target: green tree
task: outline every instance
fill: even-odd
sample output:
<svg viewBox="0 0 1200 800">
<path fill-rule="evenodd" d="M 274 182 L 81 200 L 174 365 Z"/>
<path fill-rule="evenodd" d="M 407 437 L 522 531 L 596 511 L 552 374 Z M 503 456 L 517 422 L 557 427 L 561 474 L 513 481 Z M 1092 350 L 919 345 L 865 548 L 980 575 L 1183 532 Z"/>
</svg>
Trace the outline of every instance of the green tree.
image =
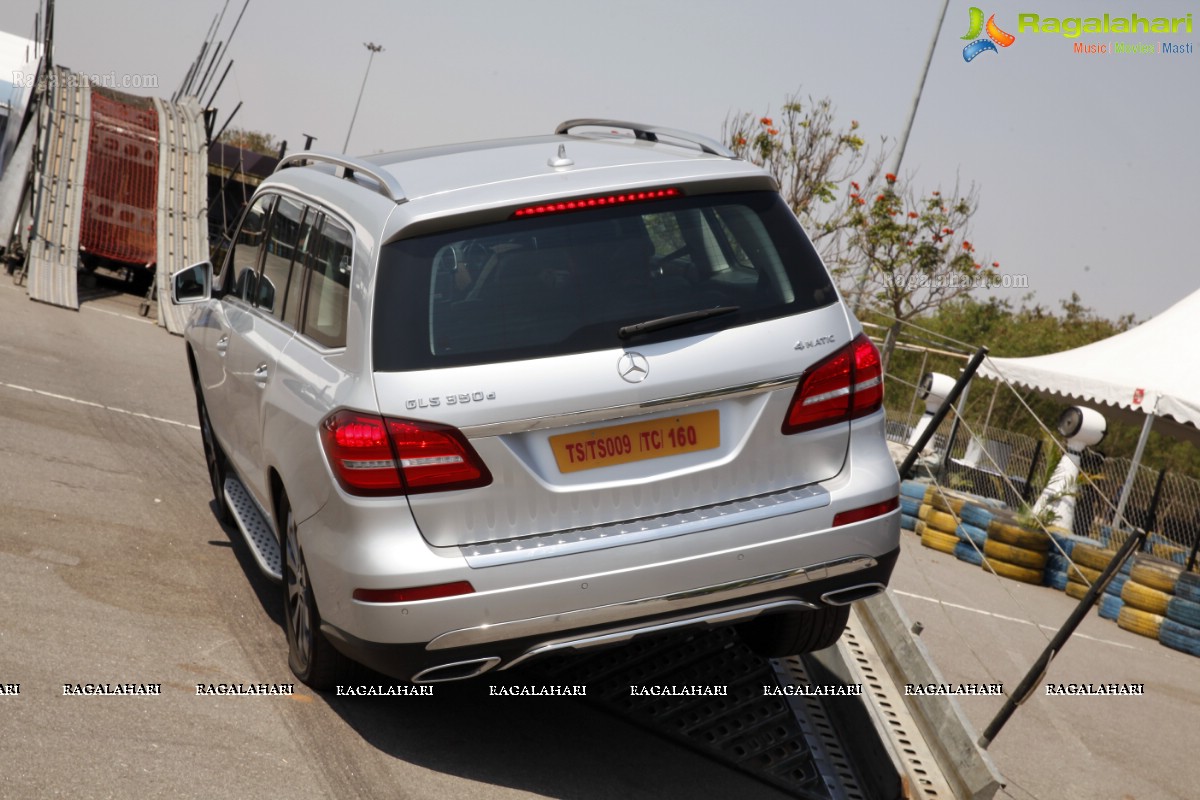
<svg viewBox="0 0 1200 800">
<path fill-rule="evenodd" d="M 846 200 L 846 261 L 849 266 L 841 268 L 841 284 L 846 285 L 846 270 L 857 270 L 855 287 L 849 292 L 859 313 L 865 305 L 883 313 L 888 332 L 882 358 L 886 370 L 903 324 L 997 279 L 998 262 L 978 261 L 976 246 L 967 238 L 969 223 L 978 206 L 974 191 L 960 193 L 957 189 L 947 197 L 936 189 L 922 196 L 903 186 L 897 176 L 889 173 L 880 180 L 875 174 L 862 186 L 852 181 Z"/>
<path fill-rule="evenodd" d="M 276 156 L 279 151 L 279 144 L 275 137 L 268 133 L 240 128 L 229 128 L 220 136 L 219 141 L 226 144 L 266 155 Z"/>
</svg>

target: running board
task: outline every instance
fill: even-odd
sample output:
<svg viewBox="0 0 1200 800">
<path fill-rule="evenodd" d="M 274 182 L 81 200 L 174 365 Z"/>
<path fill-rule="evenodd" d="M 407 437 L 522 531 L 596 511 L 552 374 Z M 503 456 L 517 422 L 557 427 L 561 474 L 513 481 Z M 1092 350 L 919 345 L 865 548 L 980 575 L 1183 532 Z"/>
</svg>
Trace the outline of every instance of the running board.
<svg viewBox="0 0 1200 800">
<path fill-rule="evenodd" d="M 261 571 L 275 581 L 282 581 L 282 557 L 279 543 L 272 528 L 263 517 L 254 501 L 237 478 L 231 476 L 226 478 L 224 485 L 224 494 L 232 516 Z"/>
</svg>

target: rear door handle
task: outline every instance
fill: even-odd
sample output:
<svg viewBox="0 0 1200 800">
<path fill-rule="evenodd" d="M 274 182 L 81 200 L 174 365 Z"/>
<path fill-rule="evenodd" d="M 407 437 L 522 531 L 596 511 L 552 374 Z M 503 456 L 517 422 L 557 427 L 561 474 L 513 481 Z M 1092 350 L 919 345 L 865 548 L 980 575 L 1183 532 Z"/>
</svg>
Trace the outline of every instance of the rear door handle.
<svg viewBox="0 0 1200 800">
<path fill-rule="evenodd" d="M 255 370 L 253 374 L 255 382 L 262 388 L 265 387 L 268 380 L 269 370 L 267 363 L 261 363 Z"/>
<path fill-rule="evenodd" d="M 226 355 L 229 345 L 229 335 L 227 334 L 219 338 L 216 344 L 216 351 L 222 356 Z"/>
</svg>

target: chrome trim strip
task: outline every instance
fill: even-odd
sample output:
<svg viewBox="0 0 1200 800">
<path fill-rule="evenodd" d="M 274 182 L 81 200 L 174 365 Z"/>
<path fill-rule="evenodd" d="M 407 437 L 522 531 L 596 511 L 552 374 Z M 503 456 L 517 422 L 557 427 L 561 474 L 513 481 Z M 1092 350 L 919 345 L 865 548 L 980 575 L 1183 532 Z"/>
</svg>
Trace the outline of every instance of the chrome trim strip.
<svg viewBox="0 0 1200 800">
<path fill-rule="evenodd" d="M 794 374 L 751 383 L 648 401 L 525 419 L 460 427 L 464 435 L 471 438 L 521 433 L 593 422 L 601 422 L 626 417 L 638 412 L 653 411 L 667 411 L 716 399 L 729 399 L 756 395 L 798 383 L 801 374 Z"/>
<path fill-rule="evenodd" d="M 532 658 L 564 650 L 579 650 L 626 642 L 639 635 L 659 633 L 697 624 L 718 625 L 758 616 L 766 612 L 788 610 L 811 610 L 818 607 L 803 600 L 780 600 L 735 609 L 731 609 L 697 617 L 687 618 L 605 633 L 544 643 L 528 651 L 501 667 L 501 672 Z"/>
<path fill-rule="evenodd" d="M 425 646 L 432 651 L 556 633 L 562 630 L 617 623 L 627 620 L 680 611 L 714 602 L 725 602 L 764 592 L 786 589 L 812 581 L 843 575 L 877 566 L 876 558 L 865 555 L 854 555 L 826 562 L 746 579 L 653 597 L 525 619 L 484 625 L 452 631 L 439 635 Z"/>
<path fill-rule="evenodd" d="M 636 139 L 656 142 L 659 135 L 693 144 L 700 148 L 702 152 L 736 160 L 739 156 L 722 144 L 709 138 L 686 131 L 633 122 L 605 119 L 584 118 L 567 120 L 557 126 L 554 133 L 561 135 L 579 127 L 623 128 L 634 133 Z"/>
<path fill-rule="evenodd" d="M 414 675 L 410 680 L 415 684 L 427 684 L 456 681 L 475 677 L 495 667 L 501 659 L 497 657 L 489 657 L 448 663 L 428 668 Z M 424 676 L 445 670 L 478 663 L 479 668 L 472 672 L 447 678 L 429 678 Z"/>
<path fill-rule="evenodd" d="M 774 493 L 662 515 L 592 527 L 554 532 L 530 537 L 460 547 L 460 551 L 470 568 L 482 568 L 598 550 L 708 531 L 733 525 L 746 524 L 827 506 L 831 503 L 829 492 L 820 486 L 810 485 Z"/>
</svg>

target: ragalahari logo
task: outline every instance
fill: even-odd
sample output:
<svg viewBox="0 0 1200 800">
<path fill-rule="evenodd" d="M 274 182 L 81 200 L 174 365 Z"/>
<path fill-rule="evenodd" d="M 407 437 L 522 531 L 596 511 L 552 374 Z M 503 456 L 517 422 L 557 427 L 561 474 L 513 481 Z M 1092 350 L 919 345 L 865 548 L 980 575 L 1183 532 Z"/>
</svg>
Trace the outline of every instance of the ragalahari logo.
<svg viewBox="0 0 1200 800">
<path fill-rule="evenodd" d="M 969 62 L 985 51 L 998 52 L 997 45 L 1001 47 L 1007 47 L 1013 44 L 1015 37 L 999 28 L 995 21 L 995 14 L 988 17 L 985 26 L 983 10 L 973 6 L 969 9 L 970 17 L 970 27 L 966 35 L 960 38 L 972 41 L 964 47 L 963 54 L 965 62 Z M 978 38 L 985 29 L 988 38 Z"/>
</svg>

